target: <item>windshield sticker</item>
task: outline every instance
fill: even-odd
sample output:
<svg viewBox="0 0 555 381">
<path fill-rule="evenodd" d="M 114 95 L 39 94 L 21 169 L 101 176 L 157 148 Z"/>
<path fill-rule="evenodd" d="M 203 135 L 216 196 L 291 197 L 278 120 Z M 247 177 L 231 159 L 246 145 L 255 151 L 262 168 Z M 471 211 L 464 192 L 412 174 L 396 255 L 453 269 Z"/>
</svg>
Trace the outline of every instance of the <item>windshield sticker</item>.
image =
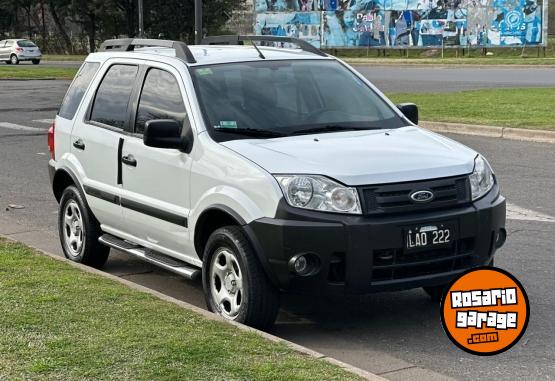
<svg viewBox="0 0 555 381">
<path fill-rule="evenodd" d="M 197 74 L 201 76 L 208 75 L 212 75 L 213 73 L 211 69 L 209 68 L 200 68 L 196 70 Z"/>
<path fill-rule="evenodd" d="M 220 121 L 220 124 L 215 126 L 215 128 L 220 129 L 218 128 L 225 129 L 237 129 L 237 122 L 235 121 Z"/>
</svg>

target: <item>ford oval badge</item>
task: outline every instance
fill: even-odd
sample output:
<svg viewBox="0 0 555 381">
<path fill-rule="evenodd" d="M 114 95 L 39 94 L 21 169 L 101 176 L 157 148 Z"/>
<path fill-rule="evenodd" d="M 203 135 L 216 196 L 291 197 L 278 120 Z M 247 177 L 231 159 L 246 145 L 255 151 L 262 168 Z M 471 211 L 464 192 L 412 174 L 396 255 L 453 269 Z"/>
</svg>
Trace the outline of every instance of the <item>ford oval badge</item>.
<svg viewBox="0 0 555 381">
<path fill-rule="evenodd" d="M 410 199 L 417 203 L 426 203 L 431 201 L 434 199 L 434 195 L 431 191 L 425 190 L 419 190 L 421 191 L 416 191 L 410 194 Z"/>
</svg>

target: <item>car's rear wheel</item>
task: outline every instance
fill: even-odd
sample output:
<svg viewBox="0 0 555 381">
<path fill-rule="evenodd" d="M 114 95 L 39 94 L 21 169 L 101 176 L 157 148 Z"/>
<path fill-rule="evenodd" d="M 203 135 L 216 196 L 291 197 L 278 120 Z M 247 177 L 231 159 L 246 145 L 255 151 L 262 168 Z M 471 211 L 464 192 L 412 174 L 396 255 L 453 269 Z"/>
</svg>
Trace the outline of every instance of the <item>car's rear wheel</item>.
<svg viewBox="0 0 555 381">
<path fill-rule="evenodd" d="M 18 55 L 12 54 L 10 58 L 10 62 L 15 65 L 19 64 L 19 60 L 17 56 Z"/>
<path fill-rule="evenodd" d="M 85 264 L 97 268 L 102 267 L 108 259 L 109 253 L 109 247 L 99 244 L 98 239 L 102 234 L 99 224 L 86 205 L 84 198 L 75 186 L 69 186 L 64 191 L 61 198 L 59 206 L 58 225 L 61 245 L 65 256 L 72 261 Z"/>
<path fill-rule="evenodd" d="M 227 319 L 239 322 L 260 329 L 268 329 L 274 324 L 279 308 L 279 291 L 269 280 L 263 270 L 249 242 L 242 229 L 237 226 L 228 226 L 215 230 L 209 238 L 204 253 L 203 278 L 203 284 L 206 301 L 209 310 L 218 314 Z"/>
<path fill-rule="evenodd" d="M 423 286 L 424 291 L 429 295 L 430 299 L 434 302 L 441 302 L 441 300 L 444 294 L 446 289 L 448 286 L 448 284 L 444 284 L 436 286 L 424 287 Z M 494 266 L 494 259 L 493 257 L 488 264 L 485 265 L 490 267 Z"/>
<path fill-rule="evenodd" d="M 38 59 L 34 59 L 33 61 L 32 59 L 32 64 L 36 65 L 40 64 L 40 60 Z"/>
</svg>

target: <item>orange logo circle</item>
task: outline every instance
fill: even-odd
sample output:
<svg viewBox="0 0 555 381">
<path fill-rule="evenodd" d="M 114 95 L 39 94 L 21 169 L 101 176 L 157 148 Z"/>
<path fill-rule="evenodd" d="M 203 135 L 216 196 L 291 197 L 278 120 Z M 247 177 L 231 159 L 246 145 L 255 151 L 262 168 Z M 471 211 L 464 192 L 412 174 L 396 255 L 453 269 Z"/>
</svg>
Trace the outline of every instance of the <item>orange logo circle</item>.
<svg viewBox="0 0 555 381">
<path fill-rule="evenodd" d="M 443 327 L 448 337 L 460 348 L 470 353 L 478 355 L 492 355 L 500 353 L 509 349 L 522 337 L 528 324 L 530 311 L 528 297 L 521 283 L 512 275 L 504 270 L 491 267 L 478 267 L 461 274 L 450 284 L 445 293 L 441 303 L 441 315 Z"/>
</svg>

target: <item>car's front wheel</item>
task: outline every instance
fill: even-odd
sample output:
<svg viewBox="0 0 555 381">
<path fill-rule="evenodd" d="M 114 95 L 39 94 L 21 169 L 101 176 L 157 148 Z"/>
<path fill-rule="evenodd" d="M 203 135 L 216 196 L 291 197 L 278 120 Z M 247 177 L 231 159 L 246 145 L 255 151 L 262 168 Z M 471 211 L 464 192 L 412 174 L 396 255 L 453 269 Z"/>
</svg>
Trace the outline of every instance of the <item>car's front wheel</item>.
<svg viewBox="0 0 555 381">
<path fill-rule="evenodd" d="M 64 191 L 60 200 L 58 218 L 58 225 L 61 245 L 65 256 L 70 260 L 97 268 L 103 267 L 108 258 L 110 248 L 98 243 L 98 239 L 102 234 L 99 224 L 88 208 L 82 195 L 75 186 L 69 186 Z"/>
<path fill-rule="evenodd" d="M 19 64 L 19 60 L 17 56 L 18 55 L 12 54 L 10 58 L 10 62 L 15 65 Z"/>
<path fill-rule="evenodd" d="M 212 233 L 208 240 L 204 254 L 203 277 L 203 284 L 206 301 L 209 310 L 218 314 L 227 319 L 239 322 L 260 329 L 268 329 L 274 324 L 279 308 L 279 291 L 269 280 L 263 270 L 249 242 L 242 229 L 237 226 L 229 226 L 218 229 Z"/>
</svg>

